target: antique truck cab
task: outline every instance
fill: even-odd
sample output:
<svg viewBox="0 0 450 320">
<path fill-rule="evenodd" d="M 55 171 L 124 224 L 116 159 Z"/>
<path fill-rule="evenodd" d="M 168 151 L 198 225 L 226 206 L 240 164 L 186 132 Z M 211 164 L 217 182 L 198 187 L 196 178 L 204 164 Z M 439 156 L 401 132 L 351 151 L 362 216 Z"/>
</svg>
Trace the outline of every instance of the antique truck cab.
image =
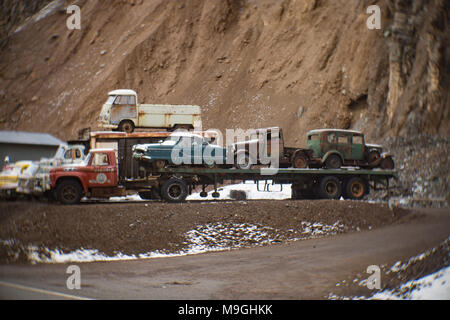
<svg viewBox="0 0 450 320">
<path fill-rule="evenodd" d="M 188 105 L 145 104 L 138 103 L 138 97 L 136 91 L 125 89 L 110 91 L 108 97 L 101 110 L 98 121 L 102 128 L 123 131 L 129 133 L 133 132 L 135 128 L 163 128 L 169 130 L 202 128 L 201 115 L 200 106 Z"/>
<path fill-rule="evenodd" d="M 114 149 L 92 149 L 83 163 L 64 165 L 50 170 L 50 181 L 51 187 L 55 192 L 56 199 L 63 204 L 74 204 L 79 203 L 83 196 L 106 198 L 113 196 L 121 196 L 125 195 L 125 189 L 118 186 L 118 167 Z"/>
<path fill-rule="evenodd" d="M 383 147 L 379 145 L 366 144 L 364 134 L 358 131 L 335 129 L 310 130 L 307 135 L 307 149 L 313 150 L 313 158 L 309 160 L 311 166 L 325 167 L 332 169 L 337 169 L 343 166 L 355 166 L 365 168 L 374 168 L 378 167 L 390 170 L 394 169 L 394 163 L 391 156 L 383 152 Z"/>
</svg>

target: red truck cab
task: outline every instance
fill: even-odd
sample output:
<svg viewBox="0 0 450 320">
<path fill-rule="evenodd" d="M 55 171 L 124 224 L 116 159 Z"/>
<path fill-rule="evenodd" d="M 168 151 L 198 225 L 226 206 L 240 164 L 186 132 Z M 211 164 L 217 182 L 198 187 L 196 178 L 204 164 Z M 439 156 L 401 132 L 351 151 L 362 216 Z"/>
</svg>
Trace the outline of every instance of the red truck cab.
<svg viewBox="0 0 450 320">
<path fill-rule="evenodd" d="M 125 194 L 125 189 L 118 187 L 118 166 L 115 151 L 112 149 L 92 149 L 86 158 L 84 162 L 77 164 L 64 165 L 50 170 L 50 181 L 52 190 L 54 190 L 57 200 L 63 204 L 74 204 L 79 203 L 83 196 L 96 197 L 102 197 L 119 196 Z"/>
</svg>

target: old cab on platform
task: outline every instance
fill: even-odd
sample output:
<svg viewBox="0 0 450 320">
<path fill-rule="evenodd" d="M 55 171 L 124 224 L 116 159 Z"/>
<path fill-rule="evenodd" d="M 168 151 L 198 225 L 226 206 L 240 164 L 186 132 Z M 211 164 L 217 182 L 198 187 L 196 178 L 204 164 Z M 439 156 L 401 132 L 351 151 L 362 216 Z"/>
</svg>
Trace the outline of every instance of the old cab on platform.
<svg viewBox="0 0 450 320">
<path fill-rule="evenodd" d="M 116 155 L 114 149 L 92 149 L 84 162 L 77 164 L 64 165 L 50 170 L 50 179 L 51 187 L 55 192 L 56 199 L 64 204 L 70 204 L 79 203 L 84 194 L 93 197 L 101 197 L 120 196 L 125 195 L 125 189 L 118 187 L 118 172 Z"/>
<path fill-rule="evenodd" d="M 317 166 L 323 166 L 332 169 L 337 169 L 343 166 L 357 166 L 365 168 L 374 168 L 378 167 L 390 170 L 394 169 L 394 163 L 392 158 L 389 154 L 383 153 L 383 147 L 380 145 L 366 144 L 364 134 L 358 131 L 338 129 L 319 129 L 317 130 L 312 130 L 307 133 L 307 149 L 313 150 L 313 159 L 310 160 L 310 163 Z"/>
<path fill-rule="evenodd" d="M 101 127 L 103 128 L 121 131 L 129 133 L 133 132 L 135 128 L 163 128 L 168 130 L 201 128 L 202 126 L 200 107 L 195 105 L 179 105 L 157 104 L 139 104 L 138 97 L 135 91 L 127 89 L 120 89 L 109 92 L 108 97 L 101 110 L 98 120 Z"/>
</svg>

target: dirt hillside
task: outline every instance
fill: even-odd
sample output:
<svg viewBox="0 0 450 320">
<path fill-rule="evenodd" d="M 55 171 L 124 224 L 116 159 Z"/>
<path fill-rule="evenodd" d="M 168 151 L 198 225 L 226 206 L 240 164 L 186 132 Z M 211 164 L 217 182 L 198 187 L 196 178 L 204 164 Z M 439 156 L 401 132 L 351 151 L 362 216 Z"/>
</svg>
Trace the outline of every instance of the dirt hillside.
<svg viewBox="0 0 450 320">
<path fill-rule="evenodd" d="M 96 118 L 109 90 L 120 88 L 133 88 L 146 103 L 198 104 L 202 107 L 204 126 L 208 128 L 249 128 L 278 125 L 284 128 L 288 143 L 303 145 L 305 132 L 311 128 L 330 127 L 362 129 L 377 143 L 388 135 L 424 133 L 448 135 L 449 131 L 449 22 L 449 5 L 448 1 L 402 0 L 389 1 L 331 0 L 229 0 L 225 1 L 203 0 L 153 0 L 75 1 L 81 9 L 81 30 L 68 30 L 65 23 L 69 16 L 64 9 L 74 1 L 56 0 L 40 11 L 50 1 L 34 1 L 32 6 L 23 0 L 8 0 L 2 8 L 2 47 L 0 54 L 0 128 L 33 131 L 46 131 L 64 139 L 73 137 L 80 127 L 97 127 Z M 370 30 L 365 26 L 369 15 L 365 11 L 370 4 L 380 5 L 382 17 L 382 30 Z"/>
</svg>

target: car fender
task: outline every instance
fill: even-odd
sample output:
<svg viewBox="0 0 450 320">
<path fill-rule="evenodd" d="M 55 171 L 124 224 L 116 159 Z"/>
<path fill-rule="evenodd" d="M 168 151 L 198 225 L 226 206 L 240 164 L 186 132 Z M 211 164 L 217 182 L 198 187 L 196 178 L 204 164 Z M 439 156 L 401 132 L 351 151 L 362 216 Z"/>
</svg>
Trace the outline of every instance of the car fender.
<svg viewBox="0 0 450 320">
<path fill-rule="evenodd" d="M 88 187 L 86 183 L 85 184 L 85 179 L 83 179 L 82 174 L 77 172 L 73 172 L 73 174 L 69 175 L 58 175 L 55 180 L 54 189 L 56 189 L 57 185 L 62 181 L 68 179 L 75 180 L 79 182 L 85 194 L 88 193 Z"/>
<path fill-rule="evenodd" d="M 321 162 L 324 163 L 325 163 L 329 156 L 333 155 L 334 154 L 338 155 L 340 158 L 343 164 L 344 162 L 344 158 L 343 156 L 339 151 L 335 150 L 331 150 L 329 151 L 322 157 Z"/>
</svg>

